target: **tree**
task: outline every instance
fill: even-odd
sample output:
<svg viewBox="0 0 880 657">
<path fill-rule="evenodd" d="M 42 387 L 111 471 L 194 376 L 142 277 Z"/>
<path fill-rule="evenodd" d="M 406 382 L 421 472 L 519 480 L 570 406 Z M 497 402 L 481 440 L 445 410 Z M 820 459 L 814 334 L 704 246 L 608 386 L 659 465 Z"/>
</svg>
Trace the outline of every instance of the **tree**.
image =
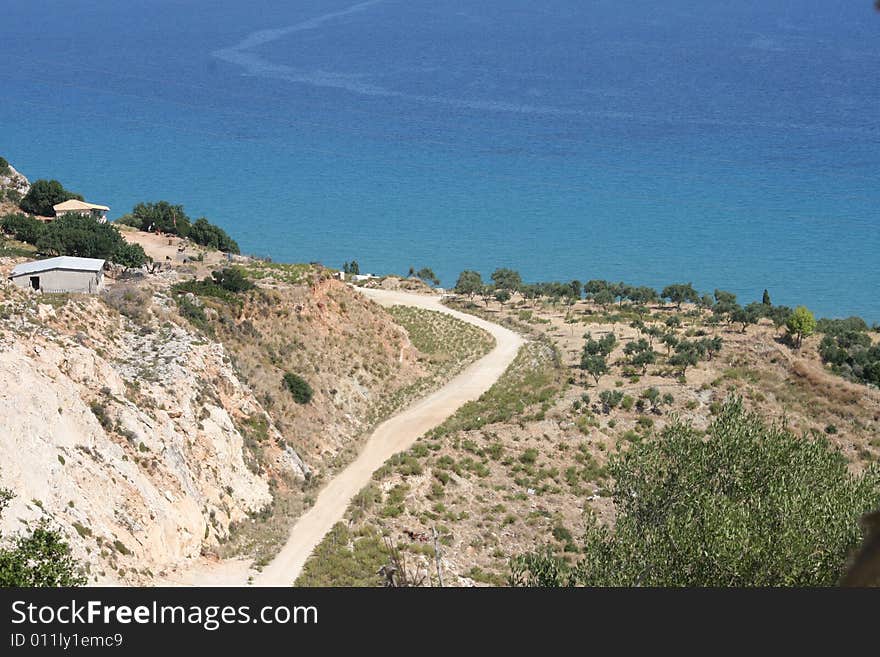
<svg viewBox="0 0 880 657">
<path fill-rule="evenodd" d="M 424 282 L 429 283 L 435 286 L 440 285 L 440 281 L 431 268 L 423 267 L 416 273 L 416 277 Z"/>
<path fill-rule="evenodd" d="M 611 354 L 617 342 L 616 336 L 611 332 L 604 335 L 598 341 L 593 338 L 589 331 L 585 335 L 586 342 L 583 349 L 583 353 L 589 355 L 599 355 L 606 357 Z"/>
<path fill-rule="evenodd" d="M 793 312 L 790 307 L 777 305 L 768 309 L 767 315 L 773 323 L 777 331 L 783 327 Z"/>
<path fill-rule="evenodd" d="M 492 272 L 491 279 L 497 288 L 505 289 L 514 294 L 519 291 L 523 284 L 520 274 L 514 270 L 506 268 L 500 268 Z"/>
<path fill-rule="evenodd" d="M 224 252 L 237 254 L 240 253 L 239 245 L 223 229 L 218 226 L 211 224 L 204 216 L 195 221 L 189 229 L 188 238 L 195 243 L 206 247 Z"/>
<path fill-rule="evenodd" d="M 616 295 L 612 284 L 607 281 L 594 279 L 587 282 L 584 286 L 585 293 L 588 299 L 605 308 L 615 302 Z"/>
<path fill-rule="evenodd" d="M 36 248 L 43 254 L 56 256 L 63 255 L 90 258 L 111 259 L 126 243 L 116 227 L 111 224 L 96 222 L 91 216 L 76 214 L 67 214 L 46 225 L 36 242 Z"/>
<path fill-rule="evenodd" d="M 714 292 L 715 303 L 712 309 L 713 313 L 720 316 L 727 316 L 728 321 L 735 321 L 731 318 L 737 311 L 741 309 L 739 305 L 735 294 L 717 289 Z"/>
<path fill-rule="evenodd" d="M 147 232 L 158 232 L 167 233 L 184 237 L 188 236 L 190 228 L 190 219 L 186 214 L 182 205 L 173 205 L 164 200 L 153 203 L 140 203 L 135 206 L 130 214 L 118 219 L 119 223 L 130 225 Z"/>
<path fill-rule="evenodd" d="M 796 347 L 800 348 L 803 338 L 808 337 L 814 333 L 817 323 L 814 315 L 805 306 L 798 306 L 791 314 L 786 321 L 786 326 L 789 334 L 795 338 Z"/>
<path fill-rule="evenodd" d="M 686 340 L 679 340 L 675 347 L 676 353 L 671 356 L 668 360 L 669 364 L 680 369 L 684 376 L 688 367 L 697 365 L 702 355 L 705 353 L 704 348 L 700 343 L 691 342 Z"/>
<path fill-rule="evenodd" d="M 293 397 L 295 402 L 299 404 L 307 404 L 313 399 L 313 390 L 306 380 L 297 374 L 288 372 L 284 374 L 282 381 L 285 388 L 290 392 Z"/>
<path fill-rule="evenodd" d="M 455 285 L 454 290 L 457 294 L 468 295 L 471 299 L 482 291 L 484 283 L 483 282 L 480 273 L 472 270 L 466 270 L 461 272 Z"/>
<path fill-rule="evenodd" d="M 624 345 L 624 352 L 629 358 L 631 364 L 636 367 L 641 367 L 643 374 L 647 369 L 648 365 L 653 364 L 656 360 L 657 355 L 653 350 L 648 340 L 642 338 L 636 341 L 631 341 Z"/>
<path fill-rule="evenodd" d="M 39 587 L 80 586 L 86 583 L 82 565 L 73 558 L 69 545 L 65 542 L 62 535 L 43 521 L 31 532 L 17 535 L 5 546 L 0 549 L 0 587 Z M 0 489 L 0 517 L 14 495 L 7 489 Z"/>
<path fill-rule="evenodd" d="M 80 195 L 65 189 L 59 181 L 40 179 L 33 183 L 25 196 L 21 199 L 19 206 L 22 210 L 31 214 L 47 217 L 54 217 L 54 212 L 53 206 L 71 199 L 84 200 Z"/>
<path fill-rule="evenodd" d="M 580 368 L 593 377 L 597 385 L 602 375 L 606 374 L 609 370 L 605 356 L 598 354 L 583 353 L 581 359 Z"/>
<path fill-rule="evenodd" d="M 503 304 L 510 300 L 511 296 L 510 292 L 506 289 L 495 289 L 494 294 L 494 299 L 497 301 L 503 306 Z"/>
<path fill-rule="evenodd" d="M 698 303 L 700 299 L 699 295 L 693 287 L 691 283 L 678 283 L 666 286 L 661 293 L 661 297 L 667 299 L 674 304 L 680 309 L 682 304 L 686 302 Z"/>
<path fill-rule="evenodd" d="M 496 288 L 492 285 L 486 284 L 488 285 L 483 285 L 479 293 L 481 297 L 488 308 L 490 302 L 495 298 L 495 294 Z"/>
<path fill-rule="evenodd" d="M 342 269 L 343 273 L 350 275 L 360 275 L 360 270 L 359 266 L 358 261 L 354 260 L 350 262 L 345 262 Z"/>
<path fill-rule="evenodd" d="M 665 333 L 661 336 L 661 341 L 667 348 L 667 356 L 671 353 L 672 349 L 676 347 L 679 343 L 679 339 L 674 332 L 669 331 Z"/>
<path fill-rule="evenodd" d="M 762 299 L 762 304 L 766 306 L 772 306 L 771 298 L 767 289 L 764 289 Z"/>
<path fill-rule="evenodd" d="M 663 430 L 660 439 L 638 443 L 613 458 L 607 467 L 614 482 L 612 497 L 617 514 L 613 530 L 600 525 L 595 519 L 589 524 L 584 541 L 584 557 L 573 566 L 545 550 L 512 560 L 511 584 L 534 586 L 696 586 L 705 587 L 786 586 L 833 586 L 845 571 L 848 556 L 861 541 L 860 516 L 874 508 L 880 495 L 880 473 L 875 466 L 858 475 L 849 471 L 845 457 L 823 437 L 796 436 L 782 426 L 768 425 L 761 417 L 746 412 L 740 399 L 729 400 L 704 435 L 678 420 Z"/>
<path fill-rule="evenodd" d="M 31 244 L 35 244 L 45 231 L 46 224 L 26 215 L 17 213 L 5 216 L 0 223 L 0 227 L 6 233 L 12 236 L 17 240 Z"/>
<path fill-rule="evenodd" d="M 128 268 L 137 268 L 142 266 L 149 260 L 143 248 L 138 244 L 126 242 L 117 246 L 110 259 L 113 263 Z"/>
<path fill-rule="evenodd" d="M 659 298 L 656 290 L 650 287 L 642 286 L 638 287 L 632 287 L 628 289 L 628 299 L 637 305 L 644 306 L 656 302 Z"/>
<path fill-rule="evenodd" d="M 732 313 L 730 317 L 731 321 L 742 324 L 741 332 L 745 333 L 748 325 L 753 325 L 758 323 L 767 313 L 767 307 L 762 303 L 753 302 L 744 307 L 737 307 Z"/>
</svg>

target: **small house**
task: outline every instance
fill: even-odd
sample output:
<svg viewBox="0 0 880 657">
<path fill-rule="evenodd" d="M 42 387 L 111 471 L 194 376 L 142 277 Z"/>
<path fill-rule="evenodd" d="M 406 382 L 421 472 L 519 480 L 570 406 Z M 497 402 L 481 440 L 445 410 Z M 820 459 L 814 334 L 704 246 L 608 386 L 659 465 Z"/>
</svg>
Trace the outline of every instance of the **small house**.
<svg viewBox="0 0 880 657">
<path fill-rule="evenodd" d="M 110 208 L 106 206 L 89 203 L 72 199 L 52 206 L 57 219 L 67 214 L 81 214 L 90 216 L 99 223 L 107 223 L 107 214 Z"/>
<path fill-rule="evenodd" d="M 49 293 L 96 293 L 103 288 L 103 271 L 105 260 L 99 259 L 62 256 L 20 264 L 14 267 L 9 277 L 12 282 L 19 287 L 43 291 Z"/>
</svg>

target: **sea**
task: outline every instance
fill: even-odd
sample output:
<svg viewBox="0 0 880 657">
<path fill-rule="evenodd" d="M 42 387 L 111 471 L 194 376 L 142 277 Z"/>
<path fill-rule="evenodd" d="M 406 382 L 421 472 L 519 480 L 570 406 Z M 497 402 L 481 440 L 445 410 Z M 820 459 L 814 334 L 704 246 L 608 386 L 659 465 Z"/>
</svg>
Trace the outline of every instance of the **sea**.
<svg viewBox="0 0 880 657">
<path fill-rule="evenodd" d="M 526 281 L 606 279 L 661 288 L 672 282 L 692 282 L 700 291 L 733 290 L 743 303 L 760 299 L 765 287 L 775 304 L 806 305 L 819 316 L 880 319 L 880 18 L 871 0 L 345 0 L 1 0 L 0 10 L 0 153 L 31 179 L 56 178 L 91 201 L 109 205 L 115 219 L 142 201 L 169 200 L 224 227 L 247 253 L 286 262 L 316 261 L 333 268 L 356 259 L 362 271 L 386 275 L 430 266 L 449 288 L 462 269 L 476 269 L 486 277 L 499 266 L 518 269 Z"/>
</svg>

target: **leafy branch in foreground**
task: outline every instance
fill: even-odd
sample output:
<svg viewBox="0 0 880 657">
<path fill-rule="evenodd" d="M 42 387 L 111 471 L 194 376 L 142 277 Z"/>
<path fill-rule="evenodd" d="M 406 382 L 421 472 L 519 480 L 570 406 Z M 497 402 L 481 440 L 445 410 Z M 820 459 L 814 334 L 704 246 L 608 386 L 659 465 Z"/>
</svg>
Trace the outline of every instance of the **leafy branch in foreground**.
<svg viewBox="0 0 880 657">
<path fill-rule="evenodd" d="M 859 546 L 862 535 L 858 520 L 880 502 L 880 472 L 874 467 L 859 475 L 850 474 L 845 458 L 823 437 L 797 437 L 784 427 L 766 424 L 759 416 L 746 412 L 740 399 L 729 400 L 705 437 L 682 421 L 669 425 L 658 440 L 641 443 L 612 459 L 608 469 L 616 482 L 612 493 L 618 517 L 613 529 L 591 522 L 585 532 L 583 558 L 573 566 L 546 550 L 515 557 L 511 563 L 511 584 L 525 586 L 834 586 L 844 572 L 849 554 Z"/>
<path fill-rule="evenodd" d="M 82 572 L 82 567 L 72 555 L 69 546 L 58 531 L 50 528 L 46 522 L 42 522 L 29 534 L 18 534 L 0 548 L 0 587 L 38 587 L 77 586 L 85 584 L 86 580 Z M 0 489 L 0 516 L 14 495 L 7 489 Z"/>
</svg>

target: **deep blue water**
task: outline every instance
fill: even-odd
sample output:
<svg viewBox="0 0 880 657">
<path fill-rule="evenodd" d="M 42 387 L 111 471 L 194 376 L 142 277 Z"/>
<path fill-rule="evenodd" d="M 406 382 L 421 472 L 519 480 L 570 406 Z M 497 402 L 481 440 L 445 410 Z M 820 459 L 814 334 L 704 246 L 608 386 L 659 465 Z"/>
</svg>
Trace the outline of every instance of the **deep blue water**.
<svg viewBox="0 0 880 657">
<path fill-rule="evenodd" d="M 767 287 L 776 303 L 806 304 L 822 315 L 859 314 L 880 321 L 880 17 L 869 0 L 630 0 L 380 0 L 356 5 L 354 0 L 213 0 L 4 0 L 0 17 L 0 153 L 31 178 L 54 177 L 120 216 L 139 201 L 165 199 L 184 204 L 192 216 L 206 215 L 229 230 L 247 252 L 287 261 L 319 260 L 333 267 L 355 257 L 364 269 L 381 273 L 431 265 L 448 286 L 462 268 L 515 267 L 529 280 L 605 278 L 658 286 L 690 280 L 701 290 L 730 289 L 751 302 Z"/>
</svg>

